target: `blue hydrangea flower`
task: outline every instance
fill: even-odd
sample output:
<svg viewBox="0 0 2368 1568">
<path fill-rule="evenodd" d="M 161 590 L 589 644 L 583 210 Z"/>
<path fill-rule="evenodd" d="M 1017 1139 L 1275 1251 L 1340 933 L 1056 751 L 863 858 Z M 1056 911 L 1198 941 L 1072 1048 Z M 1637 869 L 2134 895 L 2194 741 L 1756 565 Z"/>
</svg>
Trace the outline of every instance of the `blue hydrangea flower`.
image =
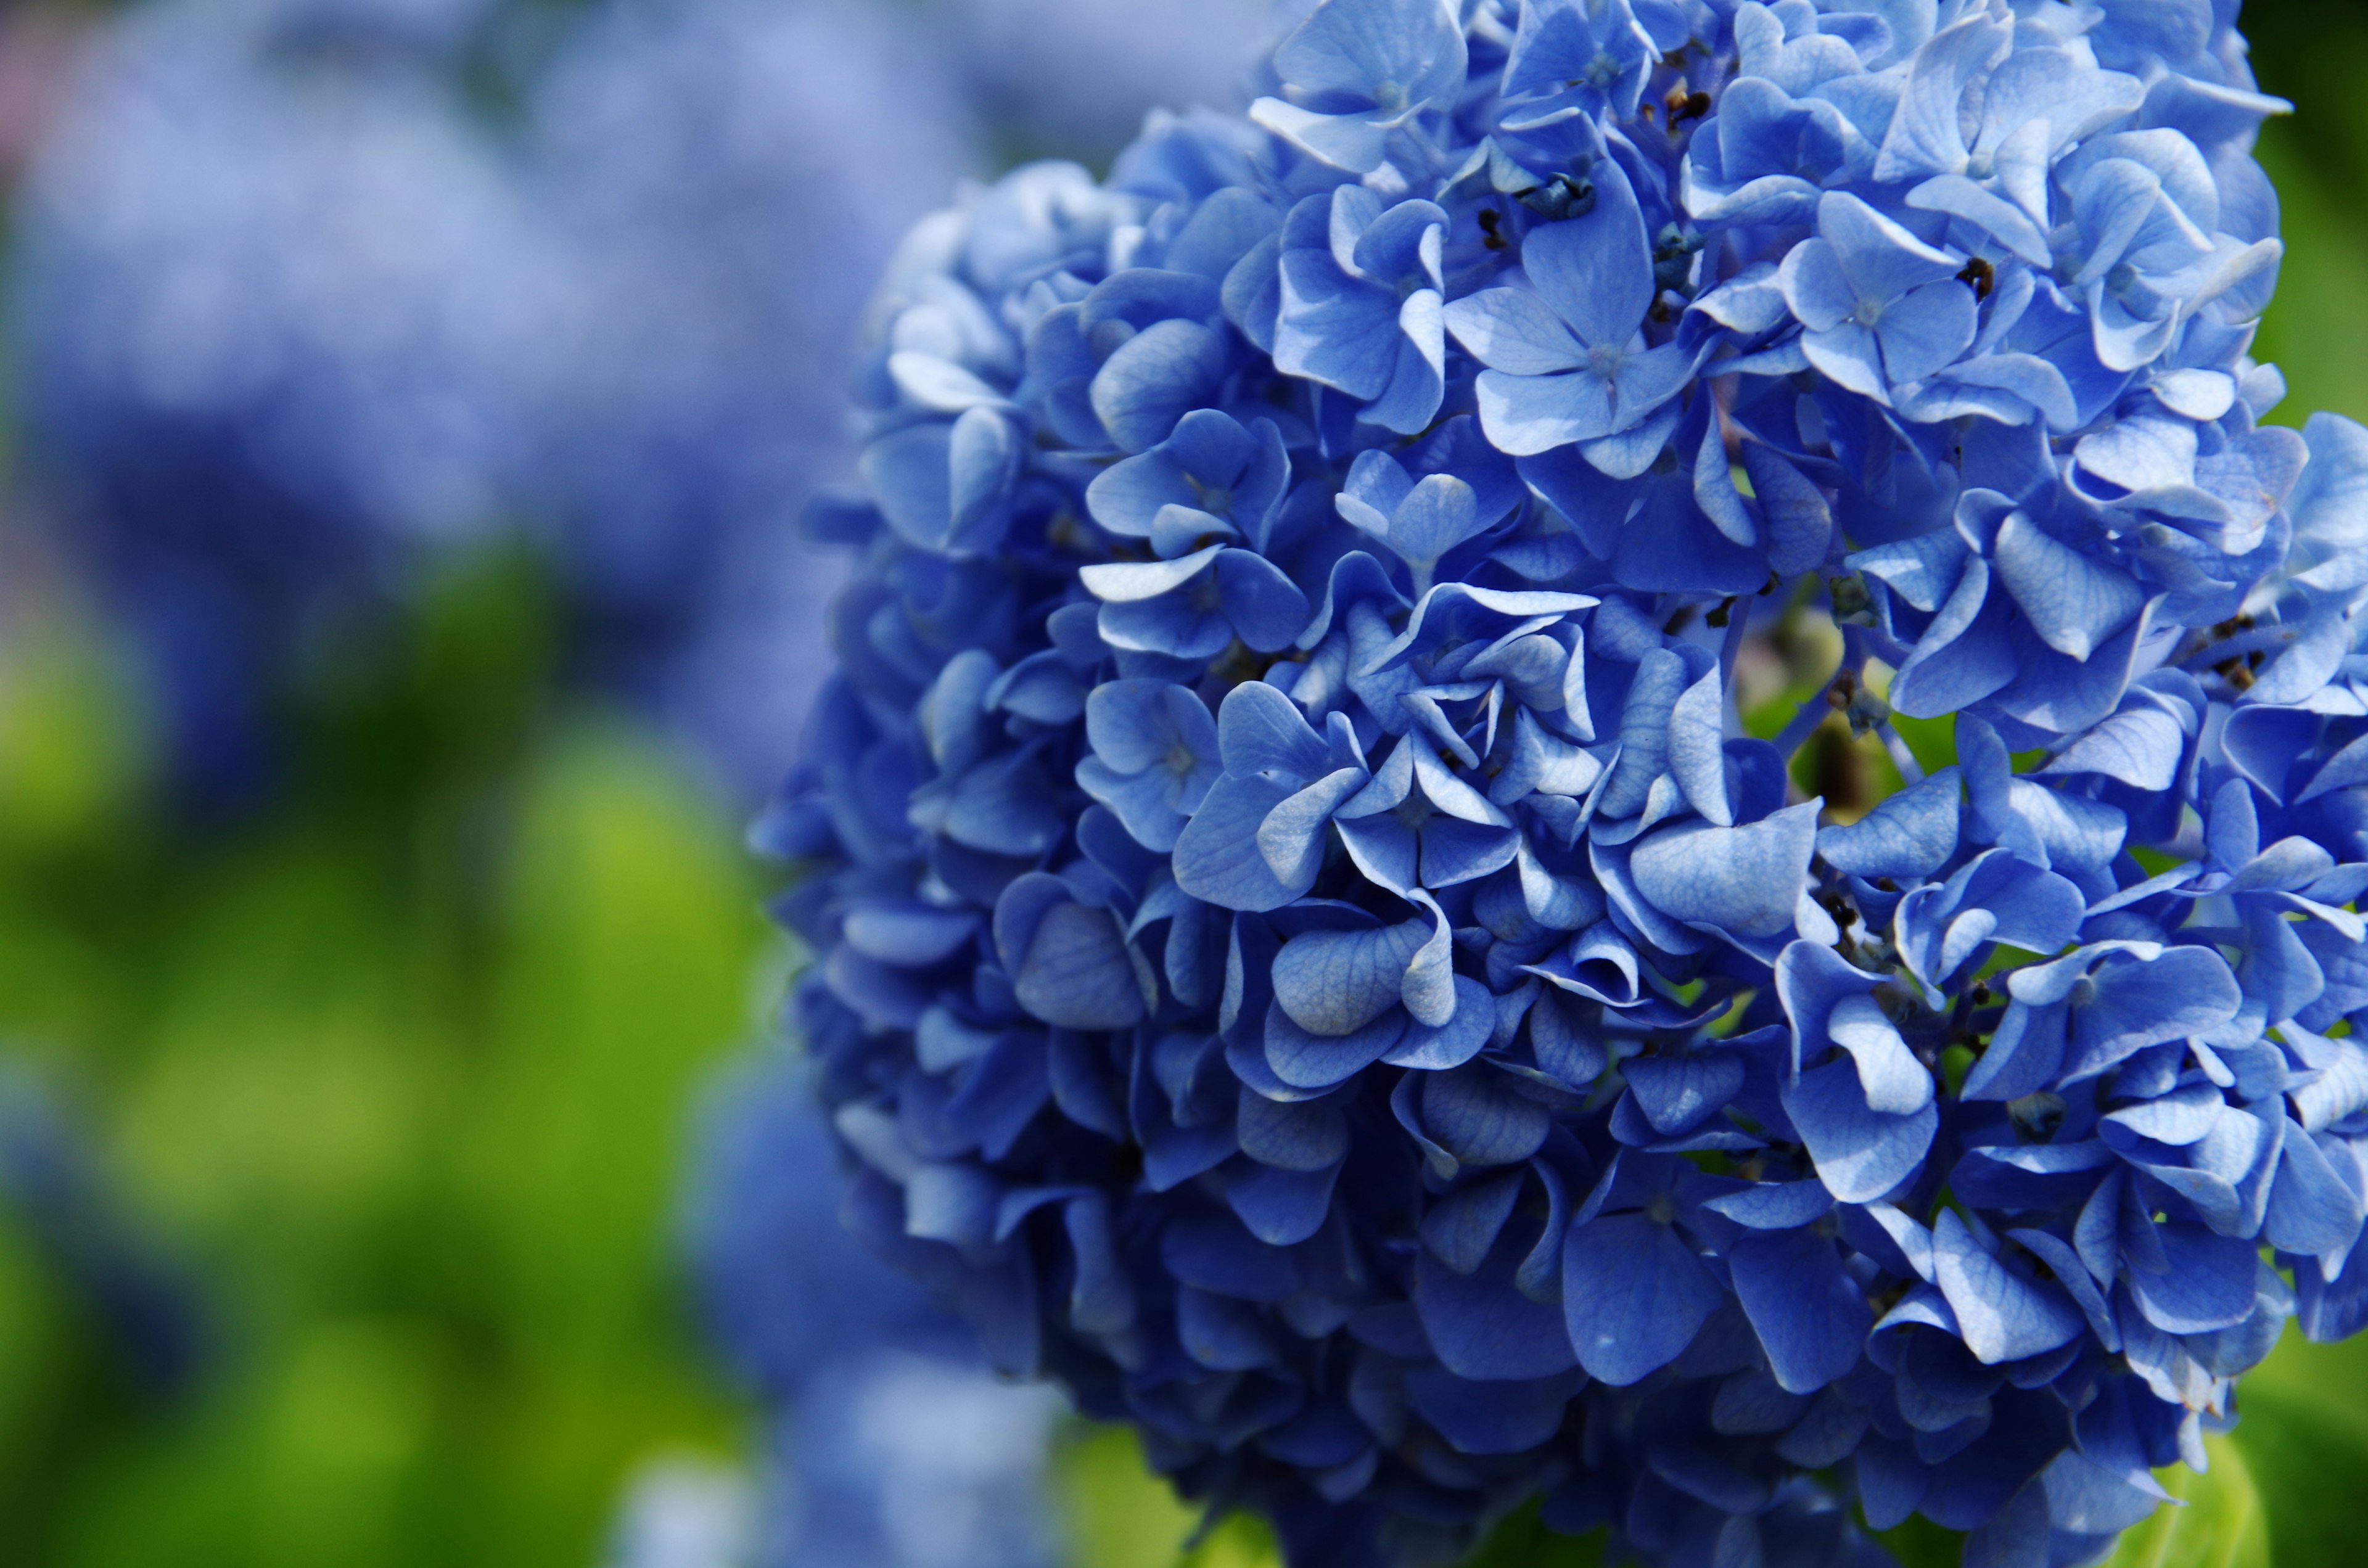
<svg viewBox="0 0 2368 1568">
<path fill-rule="evenodd" d="M 962 1302 L 1000 1367 L 1056 1378 L 1089 1415 L 1130 1421 L 1184 1494 L 1268 1514 L 1295 1565 L 1442 1562 L 1521 1502 L 1656 1564 L 1882 1562 L 1863 1530 L 1922 1517 L 1966 1537 L 1969 1562 L 2036 1568 L 2093 1561 L 2162 1500 L 2153 1470 L 2203 1453 L 2290 1316 L 2322 1338 L 2368 1324 L 2368 1052 L 2352 1041 L 2368 1003 L 2368 665 L 2354 631 L 2368 587 L 2368 432 L 2322 415 L 2299 434 L 2261 425 L 2283 386 L 2248 350 L 2279 258 L 2274 199 L 2248 149 L 2265 115 L 2225 9 L 1599 0 L 1320 0 L 1276 47 L 1247 119 L 1156 117 L 1107 180 L 1039 165 L 928 224 L 882 296 L 862 399 L 868 489 L 814 516 L 861 559 L 832 624 L 838 667 L 758 844 L 801 870 L 779 911 L 817 955 L 793 1005 L 849 1165 L 852 1228 Z M 1755 641 L 1809 613 L 1830 620 L 1840 660 L 1808 700 L 1742 720 L 1737 674 Z M 1802 745 L 1826 722 L 1867 733 L 1904 785 L 1873 803 L 1806 795 Z M 1913 718 L 1953 756 L 1927 772 L 1893 717 Z"/>
</svg>

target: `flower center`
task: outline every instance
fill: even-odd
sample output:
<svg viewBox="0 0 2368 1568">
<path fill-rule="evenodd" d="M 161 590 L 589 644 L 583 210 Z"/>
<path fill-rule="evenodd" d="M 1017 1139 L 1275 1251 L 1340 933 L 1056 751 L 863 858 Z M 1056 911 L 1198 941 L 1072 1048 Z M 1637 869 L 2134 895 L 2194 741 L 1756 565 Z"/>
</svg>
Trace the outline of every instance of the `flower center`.
<svg viewBox="0 0 2368 1568">
<path fill-rule="evenodd" d="M 1228 517 L 1233 501 L 1233 494 L 1229 486 L 1219 484 L 1205 484 L 1198 479 L 1188 475 L 1188 480 L 1199 498 L 1201 509 L 1214 516 Z"/>
<path fill-rule="evenodd" d="M 1383 80 L 1372 88 L 1372 98 L 1379 109 L 1395 114 L 1406 107 L 1407 100 L 1406 88 L 1393 80 Z"/>
</svg>

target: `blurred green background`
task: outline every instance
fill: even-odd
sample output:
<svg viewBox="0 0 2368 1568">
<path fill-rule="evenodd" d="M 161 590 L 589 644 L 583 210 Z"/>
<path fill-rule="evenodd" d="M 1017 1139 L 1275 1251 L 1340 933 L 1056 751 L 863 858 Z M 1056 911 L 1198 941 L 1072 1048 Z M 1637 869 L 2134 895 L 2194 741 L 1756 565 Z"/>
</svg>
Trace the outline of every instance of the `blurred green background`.
<svg viewBox="0 0 2368 1568">
<path fill-rule="evenodd" d="M 18 1225 L 0 1217 L 0 1562 L 32 1568 L 590 1568 L 635 1470 L 666 1454 L 746 1455 L 754 1421 L 701 1352 L 673 1244 L 677 1182 L 697 1089 L 707 1071 L 754 1038 L 793 957 L 760 917 L 763 881 L 738 850 L 738 823 L 632 720 L 554 696 L 543 601 L 531 566 L 497 555 L 453 566 L 416 623 L 363 653 L 301 709 L 298 781 L 269 819 L 195 835 L 155 811 L 142 727 L 112 651 L 29 531 L 11 528 L 0 559 L 0 1040 L 33 1061 L 88 1129 L 154 1238 L 202 1285 L 212 1366 L 178 1398 L 142 1386 Z M 2260 153 L 2283 191 L 2288 259 L 2259 352 L 2287 373 L 2286 422 L 2323 406 L 2368 419 L 2368 14 L 2309 0 L 2248 6 L 2260 79 L 2304 111 L 2266 132 Z M 2182 1509 L 2126 1541 L 2120 1561 L 2159 1568 L 2333 1567 L 2362 1560 L 2359 1487 L 2368 1477 L 2368 1346 L 2308 1347 L 2293 1335 L 2243 1390 L 2244 1420 Z M 1061 1465 L 1076 1560 L 1093 1568 L 1167 1568 L 1194 1520 L 1147 1482 L 1123 1434 L 1078 1433 Z M 1492 1565 L 1586 1562 L 1588 1543 L 1551 1543 L 1517 1520 L 1486 1554 Z M 1207 1568 L 1246 1568 L 1265 1557 L 1253 1529 L 1232 1525 L 1197 1551 Z M 1896 1543 L 1910 1562 L 1954 1559 L 1948 1543 L 1911 1533 Z"/>
</svg>

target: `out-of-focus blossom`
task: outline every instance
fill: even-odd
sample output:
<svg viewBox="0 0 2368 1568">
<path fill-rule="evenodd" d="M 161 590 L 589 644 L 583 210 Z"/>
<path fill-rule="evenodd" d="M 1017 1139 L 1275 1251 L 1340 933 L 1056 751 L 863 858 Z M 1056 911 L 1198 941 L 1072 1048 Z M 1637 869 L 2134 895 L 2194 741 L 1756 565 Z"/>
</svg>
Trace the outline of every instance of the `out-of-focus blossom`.
<svg viewBox="0 0 2368 1568">
<path fill-rule="evenodd" d="M 15 299 L 20 395 L 40 478 L 53 490 L 137 637 L 183 783 L 203 800 L 234 799 L 255 788 L 268 763 L 265 718 L 299 647 L 329 619 L 401 588 L 421 551 L 480 534 L 504 518 L 521 369 L 535 362 L 547 332 L 534 229 L 505 163 L 459 110 L 450 59 L 469 6 L 177 0 L 129 17 L 92 50 L 85 79 L 35 170 L 22 207 Z"/>
<path fill-rule="evenodd" d="M 651 1461 L 635 1474 L 620 1506 L 605 1562 L 607 1568 L 754 1568 L 757 1509 L 754 1487 L 743 1472 L 725 1464 L 687 1457 L 670 1457 Z"/>
<path fill-rule="evenodd" d="M 1056 1403 L 1044 1389 L 1001 1382 L 988 1371 L 966 1326 L 931 1301 L 922 1287 L 862 1249 L 840 1223 L 837 1152 L 814 1102 L 806 1064 L 781 1057 L 746 1064 L 725 1078 L 711 1100 L 691 1211 L 692 1253 L 710 1319 L 730 1361 L 768 1405 L 770 1432 L 757 1561 L 766 1568 L 832 1568 L 855 1562 L 884 1568 L 1043 1568 L 1056 1558 L 1045 1471 Z"/>
<path fill-rule="evenodd" d="M 1117 153 L 1140 129 L 1147 107 L 1231 108 L 1279 6 L 1268 0 L 935 0 L 936 9 L 955 38 L 967 91 L 988 131 L 999 143 L 1031 156 L 1063 156 L 1099 162 Z"/>
<path fill-rule="evenodd" d="M 627 2 L 587 15 L 539 76 L 529 109 L 537 199 L 548 242 L 567 262 L 565 325 L 536 367 L 544 375 L 526 413 L 534 454 L 524 504 L 553 527 L 569 592 L 588 624 L 582 644 L 593 678 L 653 703 L 699 738 L 734 782 L 766 778 L 784 762 L 779 735 L 797 723 L 821 678 L 821 622 L 840 567 L 801 546 L 793 522 L 807 495 L 851 463 L 840 406 L 874 280 L 916 218 L 942 202 L 973 155 L 954 83 L 932 44 L 892 8 L 837 0 L 699 0 L 681 6 Z"/>
</svg>

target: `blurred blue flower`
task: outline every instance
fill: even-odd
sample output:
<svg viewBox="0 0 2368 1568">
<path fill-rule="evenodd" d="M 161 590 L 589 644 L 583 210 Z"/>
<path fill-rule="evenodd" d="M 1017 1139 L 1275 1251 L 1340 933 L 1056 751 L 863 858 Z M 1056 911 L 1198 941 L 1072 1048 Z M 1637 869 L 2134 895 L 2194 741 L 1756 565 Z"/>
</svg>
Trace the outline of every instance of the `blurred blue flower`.
<svg viewBox="0 0 2368 1568">
<path fill-rule="evenodd" d="M 1007 1385 L 987 1372 L 967 1331 L 921 1288 L 860 1248 L 838 1221 L 838 1156 L 803 1062 L 775 1057 L 743 1064 L 714 1085 L 689 1211 L 692 1258 L 711 1320 L 730 1361 L 768 1403 L 771 1423 L 753 1561 L 762 1568 L 809 1568 L 859 1562 L 891 1568 L 1041 1568 L 1056 1555 L 1045 1473 L 1054 1405 L 1044 1390 Z M 638 1509 L 639 1531 L 619 1552 L 634 1562 L 674 1561 L 661 1547 L 677 1537 L 714 1542 L 723 1526 L 712 1496 L 681 1498 L 679 1483 Z M 701 1509 L 661 1508 L 669 1498 Z"/>
<path fill-rule="evenodd" d="M 434 559 L 493 537 L 531 539 L 553 562 L 576 678 L 659 715 L 728 786 L 752 794 L 776 773 L 815 686 L 822 611 L 837 571 L 802 545 L 791 523 L 808 494 L 852 465 L 837 403 L 856 365 L 864 302 L 900 238 L 968 165 L 951 75 L 905 26 L 850 5 L 602 6 L 574 19 L 518 84 L 523 124 L 502 127 L 471 103 L 466 69 L 491 7 L 461 0 L 172 4 L 117 24 L 32 183 L 16 283 L 23 399 L 49 482 L 142 640 L 183 782 L 203 798 L 237 798 L 268 778 L 271 710 L 309 647 L 359 608 L 402 601 Z M 892 98 L 912 107 L 857 137 Z"/>
<path fill-rule="evenodd" d="M 780 736 L 795 731 L 817 687 L 823 617 L 839 569 L 799 541 L 793 519 L 808 494 L 851 467 L 839 400 L 856 365 L 865 302 L 907 228 L 943 199 L 970 161 L 951 74 L 929 41 L 875 7 L 816 0 L 788 6 L 723 0 L 677 6 L 621 2 L 586 13 L 530 79 L 526 133 L 538 219 L 566 267 L 521 423 L 531 458 L 519 503 L 552 528 L 566 587 L 583 619 L 586 675 L 649 704 L 695 739 L 727 783 L 748 790 L 786 765 Z"/>
<path fill-rule="evenodd" d="M 137 637 L 181 783 L 199 800 L 224 802 L 254 791 L 267 765 L 268 710 L 302 645 L 355 609 L 400 592 L 418 554 L 482 535 L 504 520 L 520 377 L 539 358 L 547 275 L 510 170 L 458 110 L 451 59 L 474 6 L 356 4 L 165 5 L 124 19 L 105 38 L 35 170 L 22 205 L 15 282 L 19 394 L 40 471 Z"/>
<path fill-rule="evenodd" d="M 1233 109 L 1276 8 L 1274 0 L 1137 0 L 1120 7 L 1100 0 L 937 0 L 933 8 L 955 40 L 953 51 L 973 109 L 1002 140 L 1033 156 L 1059 154 L 1102 165 L 1135 137 L 1151 105 Z"/>
</svg>

